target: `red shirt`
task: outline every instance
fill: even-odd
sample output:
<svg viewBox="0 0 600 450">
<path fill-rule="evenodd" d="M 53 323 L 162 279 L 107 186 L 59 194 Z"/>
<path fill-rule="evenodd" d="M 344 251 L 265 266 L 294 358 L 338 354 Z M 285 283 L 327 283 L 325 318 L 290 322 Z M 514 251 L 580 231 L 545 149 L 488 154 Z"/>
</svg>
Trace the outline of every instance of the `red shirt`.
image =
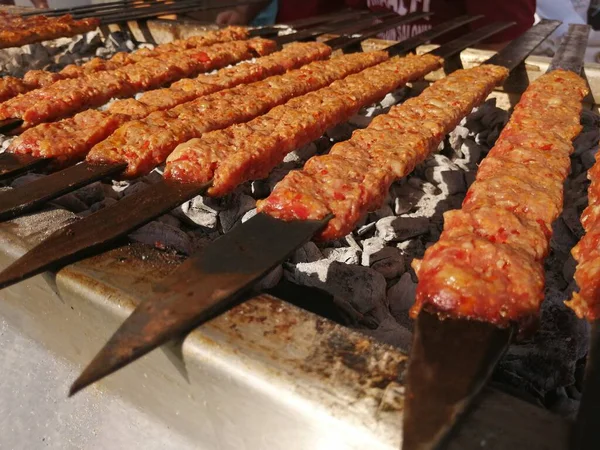
<svg viewBox="0 0 600 450">
<path fill-rule="evenodd" d="M 401 15 L 405 15 L 412 12 L 431 12 L 435 14 L 429 18 L 415 21 L 384 33 L 381 37 L 392 40 L 403 40 L 428 29 L 438 24 L 459 16 L 467 14 L 474 15 L 484 15 L 486 17 L 467 26 L 472 30 L 493 22 L 502 21 L 513 21 L 517 24 L 485 41 L 489 43 L 497 43 L 513 40 L 533 25 L 536 6 L 536 0 L 491 1 L 487 0 L 323 0 L 281 0 L 279 4 L 278 22 L 283 23 L 307 17 L 328 13 L 347 6 L 362 8 L 368 7 L 373 10 L 391 9 Z M 448 33 L 442 37 L 442 41 L 448 41 L 470 29 L 466 29 L 453 34 Z"/>
</svg>

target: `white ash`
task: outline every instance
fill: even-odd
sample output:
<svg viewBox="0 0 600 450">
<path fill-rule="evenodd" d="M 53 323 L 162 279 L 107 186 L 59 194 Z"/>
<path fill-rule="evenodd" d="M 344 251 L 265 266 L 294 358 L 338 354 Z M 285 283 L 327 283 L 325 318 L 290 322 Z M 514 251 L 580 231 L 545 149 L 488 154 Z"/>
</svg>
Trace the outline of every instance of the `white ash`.
<svg viewBox="0 0 600 450">
<path fill-rule="evenodd" d="M 443 226 L 443 212 L 459 208 L 469 185 L 474 179 L 478 164 L 492 146 L 508 118 L 508 113 L 496 107 L 494 100 L 489 100 L 470 114 L 449 136 L 436 153 L 415 169 L 410 176 L 394 184 L 381 208 L 365 216 L 352 234 L 335 242 L 321 243 L 308 242 L 296 251 L 287 262 L 273 270 L 257 288 L 265 289 L 274 286 L 283 278 L 294 283 L 327 291 L 341 312 L 346 325 L 360 329 L 383 341 L 407 350 L 410 346 L 412 325 L 407 313 L 413 303 L 417 280 L 410 266 L 413 259 L 422 257 L 425 249 L 438 240 Z M 517 390 L 556 411 L 569 415 L 573 401 L 577 401 L 581 362 L 587 351 L 587 326 L 576 318 L 562 303 L 572 288 L 573 262 L 569 253 L 571 246 L 583 235 L 579 217 L 586 204 L 587 181 L 585 171 L 597 149 L 599 117 L 590 112 L 583 114 L 584 132 L 576 141 L 572 173 L 566 184 L 564 213 L 554 226 L 556 235 L 552 242 L 552 252 L 546 265 L 548 285 L 546 300 L 542 311 L 540 331 L 529 340 L 513 346 L 499 366 L 495 378 L 505 385 Z M 196 197 L 130 235 L 131 240 L 187 254 L 202 248 L 210 242 L 256 214 L 255 200 L 268 196 L 274 185 L 291 170 L 300 168 L 312 155 L 326 153 L 337 140 L 347 139 L 354 129 L 368 125 L 372 118 L 413 93 L 406 89 L 390 95 L 378 105 L 364 109 L 347 123 L 333 128 L 318 140 L 288 155 L 267 179 L 247 183 L 225 198 Z M 56 202 L 84 216 L 116 202 L 122 197 L 141 190 L 160 179 L 160 168 L 149 175 L 129 182 L 98 183 L 82 194 L 78 191 Z M 23 183 L 35 177 L 25 176 L 14 181 L 13 185 Z M 82 203 L 89 207 L 81 212 Z"/>
<path fill-rule="evenodd" d="M 59 39 L 7 49 L 0 49 L 0 76 L 9 76 L 22 77 L 28 70 L 41 69 L 51 71 L 58 71 L 68 64 L 81 64 L 95 57 L 107 58 L 120 51 L 132 51 L 139 48 L 152 48 L 152 44 L 142 44 L 134 42 L 128 33 L 120 31 L 111 33 L 105 38 L 98 29 L 84 34 L 72 37 Z"/>
</svg>

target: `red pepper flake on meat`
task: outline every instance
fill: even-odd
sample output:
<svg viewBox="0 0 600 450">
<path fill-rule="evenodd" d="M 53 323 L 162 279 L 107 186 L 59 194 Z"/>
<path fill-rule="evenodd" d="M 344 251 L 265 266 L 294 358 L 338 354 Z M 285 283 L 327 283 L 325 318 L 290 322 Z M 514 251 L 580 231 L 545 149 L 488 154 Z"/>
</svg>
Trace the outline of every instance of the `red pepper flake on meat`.
<svg viewBox="0 0 600 450">
<path fill-rule="evenodd" d="M 446 134 L 457 126 L 461 119 L 486 98 L 493 88 L 504 80 L 508 73 L 505 68 L 493 66 L 482 66 L 474 69 L 458 71 L 432 85 L 419 96 L 392 108 L 387 114 L 376 117 L 367 129 L 356 131 L 350 140 L 334 145 L 329 154 L 311 158 L 300 171 L 293 171 L 278 184 L 268 198 L 257 203 L 258 210 L 283 220 L 312 219 L 322 219 L 332 212 L 334 217 L 317 238 L 323 240 L 339 239 L 349 233 L 364 214 L 379 207 L 394 180 L 404 177 L 413 170 L 415 166 L 435 150 Z M 446 104 L 449 100 L 457 104 L 456 109 L 444 108 L 436 105 Z M 301 203 L 309 213 L 301 216 L 296 213 Z M 403 66 L 397 65 L 396 76 L 401 76 Z M 337 186 L 345 186 L 349 189 L 341 193 Z"/>
<path fill-rule="evenodd" d="M 461 210 L 447 212 L 444 216 L 444 230 L 439 241 L 425 252 L 424 258 L 413 265 L 419 279 L 416 296 L 416 303 L 411 312 L 414 317 L 423 308 L 431 309 L 448 316 L 475 319 L 503 326 L 517 322 L 523 330 L 536 321 L 540 305 L 544 297 L 543 261 L 548 252 L 551 224 L 561 214 L 563 183 L 569 171 L 573 140 L 581 130 L 579 122 L 583 98 L 588 93 L 585 81 L 573 73 L 559 70 L 543 75 L 530 85 L 515 108 L 513 115 L 492 149 L 481 165 L 475 181 L 469 189 Z M 461 257 L 455 258 L 459 250 Z"/>
</svg>

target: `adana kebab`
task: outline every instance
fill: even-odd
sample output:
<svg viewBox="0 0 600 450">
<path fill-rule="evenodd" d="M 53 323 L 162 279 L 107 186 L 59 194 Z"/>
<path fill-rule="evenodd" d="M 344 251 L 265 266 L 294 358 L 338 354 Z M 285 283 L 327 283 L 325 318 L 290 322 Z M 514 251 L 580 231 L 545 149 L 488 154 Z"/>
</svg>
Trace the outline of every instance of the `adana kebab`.
<svg viewBox="0 0 600 450">
<path fill-rule="evenodd" d="M 219 68 L 241 60 L 248 59 L 255 55 L 265 55 L 275 50 L 276 46 L 274 41 L 257 38 L 249 40 L 221 43 L 206 47 L 186 50 L 166 54 L 160 58 L 144 58 L 138 62 L 117 69 L 91 73 L 78 78 L 61 80 L 46 87 L 23 94 L 0 104 L 0 120 L 15 119 L 23 119 L 22 130 L 40 123 L 50 121 L 95 106 L 99 106 L 107 102 L 112 98 L 130 96 L 140 91 L 155 88 L 178 79 Z"/>
<path fill-rule="evenodd" d="M 565 302 L 580 318 L 584 318 L 591 322 L 600 320 L 600 158 L 597 153 L 596 162 L 588 172 L 588 178 L 591 182 L 588 191 L 588 205 L 582 214 L 581 219 L 585 234 L 573 249 L 572 254 L 577 263 L 574 278 L 579 288 L 579 292 L 574 292 L 570 301 Z"/>
<path fill-rule="evenodd" d="M 407 400 L 405 404 L 403 449 L 432 448 L 446 436 L 449 429 L 488 380 L 496 364 L 510 343 L 515 327 L 522 333 L 529 332 L 537 319 L 544 296 L 544 259 L 548 253 L 553 221 L 561 214 L 563 199 L 563 184 L 569 173 L 573 139 L 579 134 L 582 100 L 588 91 L 586 83 L 579 75 L 589 32 L 589 26 L 571 26 L 552 61 L 548 73 L 533 81 L 522 96 L 496 143 L 480 165 L 475 181 L 468 190 L 461 209 L 444 213 L 444 229 L 438 242 L 427 249 L 422 260 L 412 262 L 419 280 L 411 315 L 417 319 L 407 376 Z"/>
<path fill-rule="evenodd" d="M 101 105 L 115 97 L 128 97 L 138 92 L 162 86 L 178 79 L 215 69 L 249 58 L 250 53 L 264 55 L 273 52 L 277 46 L 302 38 L 324 33 L 319 31 L 306 30 L 305 32 L 297 33 L 268 40 L 257 38 L 246 41 L 235 41 L 199 48 L 195 48 L 166 53 L 161 58 L 145 57 L 134 63 L 111 70 L 88 73 L 77 78 L 60 80 L 47 86 L 18 96 L 0 104 L 0 122 L 7 122 L 10 127 L 14 123 L 20 123 L 20 131 L 34 125 L 70 115 L 82 110 Z M 376 26 L 384 29 L 430 15 L 429 13 L 418 13 L 405 16 L 395 16 Z M 373 19 L 369 18 L 357 24 L 351 21 L 350 32 L 371 24 Z"/>
<path fill-rule="evenodd" d="M 255 143 L 257 151 L 273 152 L 270 157 L 244 166 L 245 177 L 263 174 L 293 148 L 319 136 L 328 128 L 346 120 L 361 108 L 384 96 L 388 92 L 441 66 L 442 60 L 437 54 L 447 50 L 443 47 L 432 54 L 418 56 L 396 57 L 332 84 L 315 92 L 298 97 L 243 126 L 235 127 L 223 134 L 208 133 L 208 139 L 216 145 L 225 143 L 220 139 L 246 137 Z M 0 286 L 4 286 L 45 269 L 49 256 L 52 264 L 68 260 L 81 252 L 88 252 L 102 242 L 116 238 L 206 190 L 206 184 L 174 182 L 169 178 L 151 186 L 146 190 L 127 197 L 112 207 L 104 209 L 73 225 L 81 228 L 84 233 L 69 226 L 59 231 L 0 274 Z M 167 129 L 156 129 L 146 150 L 135 147 L 127 153 L 110 146 L 98 154 L 99 158 L 112 157 L 132 165 L 132 170 L 147 169 L 150 161 L 163 151 L 162 142 L 172 141 L 174 128 L 182 128 L 181 124 Z M 261 102 L 271 102 L 272 107 L 284 103 L 282 97 L 292 98 L 308 86 L 306 79 L 287 74 L 276 78 L 289 81 L 270 85 L 268 80 L 257 83 L 261 88 L 257 89 L 251 85 L 234 88 L 236 90 L 251 89 L 243 98 L 259 98 Z M 214 108 L 201 120 L 189 121 L 184 130 L 212 126 L 210 121 L 221 121 L 220 128 L 232 123 L 230 116 L 235 113 L 249 121 L 248 108 L 256 111 L 255 100 L 246 104 L 239 103 L 233 111 L 230 100 L 223 105 L 228 113 L 219 118 Z M 175 159 L 176 170 L 168 164 L 168 178 L 183 177 L 180 165 L 188 154 L 190 163 L 194 163 L 196 154 L 193 142 L 179 150 Z M 322 77 L 332 77 L 328 73 L 344 70 L 335 60 L 312 63 L 323 65 L 329 63 L 328 70 L 322 70 L 310 80 L 312 84 L 319 83 L 327 85 Z M 459 40 L 468 46 L 477 37 L 488 36 L 513 24 L 494 24 L 470 34 L 471 38 Z M 211 159 L 209 168 L 196 166 L 200 176 L 215 170 L 227 161 L 217 162 Z M 69 236 L 69 246 L 59 245 L 60 250 L 39 258 L 39 252 L 46 253 L 67 235 Z M 384 51 L 355 55 L 370 59 L 377 58 L 384 61 L 387 57 Z M 97 232 L 95 221 L 99 220 L 104 232 Z M 450 42 L 451 54 L 461 49 Z M 116 221 L 112 219 L 116 213 L 120 218 Z M 198 111 L 189 111 L 195 118 Z M 186 181 L 191 181 L 187 170 Z M 277 148 L 273 148 L 274 141 L 278 142 Z M 94 233 L 86 237 L 92 228 Z M 259 96 L 257 90 L 265 92 Z M 221 96 L 217 94 L 217 102 Z"/>
<path fill-rule="evenodd" d="M 209 31 L 203 35 L 186 38 L 159 45 L 152 49 L 139 49 L 131 53 L 120 52 L 107 59 L 95 57 L 81 65 L 70 64 L 57 73 L 40 70 L 29 70 L 22 79 L 8 76 L 0 79 L 0 101 L 5 101 L 19 94 L 43 87 L 62 79 L 76 78 L 88 73 L 107 70 L 112 70 L 137 62 L 142 58 L 149 57 L 159 57 L 166 53 L 201 47 L 223 42 L 246 39 L 250 37 L 265 37 L 265 29 L 249 30 L 242 27 L 230 26 L 219 30 Z M 333 26 L 338 29 L 349 24 L 357 25 L 365 21 L 364 15 L 365 11 L 356 11 L 351 19 L 346 15 L 334 20 L 325 27 L 329 29 Z M 300 40 L 316 35 L 308 30 L 302 33 L 294 33 L 287 37 Z M 325 19 L 307 21 L 307 25 L 293 26 L 296 31 L 327 21 Z M 379 20 L 388 19 L 396 15 L 391 12 L 376 15 Z"/>
<path fill-rule="evenodd" d="M 78 114 L 72 118 L 49 124 L 42 124 L 27 131 L 14 141 L 7 151 L 10 153 L 25 154 L 46 158 L 55 158 L 60 161 L 78 160 L 84 157 L 93 145 L 108 137 L 117 127 L 131 120 L 142 119 L 154 111 L 165 110 L 209 94 L 244 83 L 260 80 L 269 76 L 283 73 L 286 69 L 296 68 L 311 61 L 329 56 L 332 50 L 328 43 L 304 45 L 295 44 L 272 58 L 264 58 L 255 64 L 249 63 L 222 70 L 215 75 L 202 75 L 193 80 L 183 79 L 173 84 L 169 87 L 144 93 L 139 99 L 127 99 L 111 103 L 105 112 L 88 110 Z M 376 28 L 394 25 L 382 24 Z M 83 130 L 80 124 L 85 124 Z M 93 135 L 92 139 L 85 138 Z M 303 48 L 306 54 L 302 54 Z"/>
<path fill-rule="evenodd" d="M 202 36 L 195 36 L 182 40 L 178 40 L 165 44 L 159 45 L 152 50 L 148 49 L 140 49 L 131 53 L 119 52 L 108 59 L 94 58 L 80 66 L 72 64 L 68 65 L 59 72 L 55 73 L 42 70 L 29 70 L 22 79 L 9 76 L 0 79 L 0 102 L 3 102 L 19 94 L 23 94 L 32 90 L 47 86 L 63 79 L 77 78 L 89 73 L 115 69 L 138 62 L 147 57 L 159 57 L 167 53 L 208 46 L 218 43 L 247 39 L 249 34 L 245 28 L 239 27 L 228 27 L 221 30 L 211 31 Z"/>
<path fill-rule="evenodd" d="M 182 80 L 170 88 L 144 94 L 139 100 L 124 100 L 113 104 L 108 112 L 88 111 L 54 124 L 44 124 L 27 131 L 13 142 L 8 152 L 32 154 L 36 157 L 76 160 L 82 158 L 96 142 L 102 141 L 120 124 L 128 122 L 107 140 L 96 145 L 84 164 L 52 175 L 21 188 L 0 195 L 0 218 L 11 217 L 18 213 L 31 209 L 65 192 L 93 181 L 99 177 L 122 172 L 125 168 L 123 164 L 128 163 L 127 175 L 136 176 L 162 162 L 177 144 L 198 136 L 201 130 L 209 131 L 217 125 L 209 107 L 227 106 L 228 102 L 237 103 L 237 99 L 241 98 L 239 108 L 260 110 L 254 100 L 254 95 L 244 95 L 246 88 L 240 88 L 181 104 L 184 101 L 253 79 L 247 79 L 248 68 L 252 68 L 252 76 L 263 80 L 272 70 L 256 71 L 254 65 L 243 65 L 238 68 L 227 69 L 213 76 L 202 76 L 194 80 Z M 413 48 L 426 40 L 474 19 L 464 17 L 435 28 L 420 36 L 390 48 L 393 53 Z M 295 82 L 302 85 L 295 95 L 306 91 L 309 84 L 319 83 L 314 88 L 322 87 L 333 80 L 310 74 L 306 70 L 300 73 L 306 80 L 299 79 Z M 136 162 L 131 159 L 134 154 L 146 159 L 144 168 L 135 168 Z M 170 109 L 163 114 L 153 113 L 152 117 L 143 118 L 156 109 L 165 109 L 180 104 L 176 109 Z M 315 51 L 328 53 L 329 46 L 317 44 L 310 47 Z M 173 130 L 185 130 L 191 127 L 195 129 L 191 134 L 176 135 Z M 265 64 L 271 68 L 276 58 L 265 58 Z M 262 92 L 260 86 L 269 86 L 264 83 L 255 87 L 261 97 L 268 94 Z M 111 154 L 132 154 L 127 161 L 123 155 L 115 159 Z M 209 117 L 209 123 L 198 124 L 203 117 Z M 144 120 L 126 122 L 137 117 Z M 159 142 L 160 148 L 156 147 L 152 140 Z M 309 55 L 298 56 L 301 61 Z M 227 119 L 230 125 L 235 116 Z M 278 83 L 277 79 L 271 79 L 271 83 Z M 202 112 L 194 113 L 199 106 Z M 307 48 L 297 45 L 294 49 Z M 99 164 L 110 160 L 111 164 Z M 151 159 L 143 155 L 153 155 Z"/>
<path fill-rule="evenodd" d="M 588 171 L 588 178 L 591 182 L 588 188 L 588 204 L 581 216 L 581 222 L 585 234 L 571 251 L 572 255 L 577 263 L 574 276 L 579 292 L 573 292 L 570 300 L 564 303 L 572 309 L 579 318 L 586 319 L 590 324 L 590 342 L 587 356 L 582 394 L 576 421 L 572 430 L 570 448 L 578 450 L 591 450 L 596 448 L 598 444 L 598 432 L 600 425 L 600 273 L 600 157 L 597 152 L 594 165 Z"/>
<path fill-rule="evenodd" d="M 439 241 L 427 250 L 423 259 L 412 264 L 419 279 L 415 304 L 411 312 L 414 318 L 422 308 L 436 311 L 443 316 L 473 319 L 504 326 L 516 322 L 524 329 L 536 320 L 544 293 L 543 260 L 548 254 L 553 222 L 562 212 L 563 185 L 570 169 L 570 155 L 573 150 L 572 140 L 581 132 L 580 117 L 583 97 L 588 93 L 586 82 L 574 72 L 555 69 L 532 82 L 515 108 L 510 120 L 495 144 L 478 169 L 476 180 L 468 190 L 461 209 L 444 213 L 444 229 Z"/>
<path fill-rule="evenodd" d="M 506 68 L 486 64 L 476 68 L 458 72 L 437 82 L 409 104 L 395 107 L 367 130 L 355 132 L 349 142 L 353 153 L 346 158 L 347 143 L 335 144 L 332 156 L 311 158 L 302 172 L 291 172 L 259 206 L 263 211 L 207 246 L 203 251 L 193 256 L 169 276 L 167 281 L 154 288 L 162 294 L 140 304 L 70 388 L 73 393 L 130 362 L 176 336 L 180 336 L 239 300 L 241 295 L 263 276 L 287 258 L 297 247 L 320 231 L 334 217 L 334 225 L 324 230 L 333 238 L 340 229 L 352 227 L 353 211 L 377 207 L 376 202 L 383 200 L 383 191 L 392 179 L 403 174 L 437 148 L 446 130 L 450 130 L 498 84 L 504 80 L 508 72 Z M 251 151 L 257 163 L 238 159 L 243 173 L 264 173 L 270 162 L 281 160 L 282 155 L 277 146 L 257 140 Z M 544 22 L 528 32 L 520 41 L 519 53 L 511 46 L 509 67 L 514 67 L 549 34 L 559 25 Z M 320 187 L 308 190 L 308 195 L 294 190 L 288 180 L 296 179 L 294 173 L 315 174 L 311 179 Z M 291 129 L 290 141 L 303 142 L 306 127 L 301 119 Z M 201 153 L 193 150 L 190 160 L 193 165 L 204 155 L 210 155 L 211 150 L 205 147 Z M 320 217 L 321 220 L 297 220 L 298 215 Z M 373 141 L 363 138 L 371 131 L 377 132 L 377 139 Z M 175 160 L 180 169 L 187 169 L 187 163 Z M 288 221 L 272 217 L 266 211 L 275 216 L 285 216 Z M 421 144 L 417 146 L 413 136 L 420 137 Z M 321 216 L 323 204 L 326 208 L 325 216 Z M 234 172 L 232 179 L 241 179 Z M 398 152 L 396 145 L 407 154 Z M 292 193 L 289 197 L 283 191 Z"/>
<path fill-rule="evenodd" d="M 0 48 L 15 47 L 37 42 L 63 37 L 68 37 L 96 29 L 101 22 L 97 19 L 93 18 L 78 20 L 74 20 L 71 15 L 66 15 L 56 18 L 41 17 L 29 18 L 11 18 L 7 21 L 3 16 L 3 23 L 0 29 Z"/>
</svg>

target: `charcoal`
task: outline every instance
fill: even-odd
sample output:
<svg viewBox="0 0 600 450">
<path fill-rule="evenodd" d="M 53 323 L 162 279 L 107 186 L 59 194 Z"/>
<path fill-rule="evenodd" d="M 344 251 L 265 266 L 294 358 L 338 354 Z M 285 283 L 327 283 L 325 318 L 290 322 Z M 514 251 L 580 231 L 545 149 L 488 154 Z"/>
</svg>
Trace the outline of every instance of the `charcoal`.
<svg viewBox="0 0 600 450">
<path fill-rule="evenodd" d="M 26 174 L 15 179 L 14 179 L 10 185 L 13 188 L 18 188 L 38 179 L 45 177 L 45 175 L 36 173 L 28 173 Z"/>
<path fill-rule="evenodd" d="M 393 279 L 398 277 L 404 273 L 406 268 L 404 258 L 400 249 L 392 247 L 387 247 L 371 256 L 378 258 L 375 262 L 372 263 L 371 268 L 382 274 L 387 279 Z"/>
<path fill-rule="evenodd" d="M 219 213 L 219 220 L 224 233 L 228 232 L 242 217 L 246 213 L 255 207 L 256 203 L 255 199 L 245 194 L 235 195 L 235 199 L 230 206 L 230 207 L 224 210 Z"/>
<path fill-rule="evenodd" d="M 363 330 L 364 333 L 382 342 L 395 347 L 407 353 L 410 351 L 412 340 L 412 332 L 407 328 L 398 323 L 392 315 L 387 315 L 379 324 L 377 328 L 373 330 L 367 329 Z"/>
<path fill-rule="evenodd" d="M 354 247 L 344 247 L 342 248 L 326 248 L 322 250 L 323 256 L 329 260 L 343 263 L 348 264 L 358 264 L 360 260 L 360 250 Z"/>
<path fill-rule="evenodd" d="M 122 192 L 123 197 L 126 197 L 133 194 L 137 194 L 147 189 L 149 185 L 148 184 L 141 181 L 136 182 L 128 185 Z"/>
<path fill-rule="evenodd" d="M 131 233 L 129 237 L 132 241 L 142 243 L 160 248 L 171 248 L 180 253 L 186 254 L 190 254 L 193 249 L 191 238 L 182 230 L 169 224 L 158 221 L 153 221 Z"/>
<path fill-rule="evenodd" d="M 348 265 L 335 261 L 321 260 L 316 262 L 306 263 L 300 263 L 295 266 L 292 279 L 295 283 L 306 286 L 320 288 L 333 296 L 335 302 L 343 308 L 346 312 L 351 311 L 356 321 L 370 327 L 376 327 L 389 313 L 386 301 L 386 282 L 384 277 L 372 269 L 355 265 Z"/>
<path fill-rule="evenodd" d="M 100 201 L 104 199 L 105 195 L 104 189 L 102 183 L 96 182 L 91 184 L 74 191 L 74 195 L 84 203 L 89 206 Z"/>
<path fill-rule="evenodd" d="M 73 193 L 69 193 L 51 201 L 51 204 L 56 205 L 75 213 L 80 213 L 88 209 L 89 206 L 81 200 Z"/>
<path fill-rule="evenodd" d="M 296 251 L 292 257 L 291 261 L 296 264 L 301 263 L 309 263 L 317 261 L 322 259 L 323 255 L 317 246 L 313 242 L 309 241 L 298 249 Z"/>
<path fill-rule="evenodd" d="M 412 322 L 409 318 L 409 310 L 414 303 L 417 284 L 412 279 L 412 278 L 409 272 L 403 274 L 397 282 L 388 289 L 387 294 L 387 301 L 389 305 L 391 314 L 395 317 L 397 321 L 405 326 L 412 328 Z"/>
<path fill-rule="evenodd" d="M 584 152 L 590 149 L 597 149 L 598 144 L 600 135 L 600 130 L 595 128 L 583 131 L 573 142 L 574 150 L 574 155 L 580 155 Z"/>
<path fill-rule="evenodd" d="M 197 196 L 190 201 L 186 202 L 174 210 L 173 214 L 181 220 L 185 222 L 193 224 L 210 229 L 216 229 L 218 218 L 218 210 L 215 206 L 215 202 L 211 202 L 211 200 L 202 196 Z"/>
<path fill-rule="evenodd" d="M 387 217 L 378 221 L 376 226 L 377 230 L 377 235 L 387 242 L 392 242 L 403 241 L 426 233 L 429 229 L 429 221 L 425 218 L 395 217 Z"/>
<path fill-rule="evenodd" d="M 443 167 L 429 167 L 425 173 L 427 180 L 434 184 L 438 185 L 443 193 L 451 195 L 463 192 L 466 192 L 466 185 L 463 172 L 456 170 L 449 170 Z"/>
<path fill-rule="evenodd" d="M 257 214 L 257 210 L 258 209 L 254 208 L 245 213 L 240 220 L 243 223 L 249 220 Z"/>
<path fill-rule="evenodd" d="M 598 148 L 594 148 L 582 152 L 581 157 L 581 162 L 583 166 L 584 170 L 589 170 L 595 163 L 596 159 L 596 154 L 598 150 Z"/>
<path fill-rule="evenodd" d="M 254 291 L 258 292 L 270 289 L 276 286 L 280 282 L 283 277 L 283 269 L 282 265 L 279 265 L 257 283 L 256 284 L 253 289 Z"/>
</svg>

